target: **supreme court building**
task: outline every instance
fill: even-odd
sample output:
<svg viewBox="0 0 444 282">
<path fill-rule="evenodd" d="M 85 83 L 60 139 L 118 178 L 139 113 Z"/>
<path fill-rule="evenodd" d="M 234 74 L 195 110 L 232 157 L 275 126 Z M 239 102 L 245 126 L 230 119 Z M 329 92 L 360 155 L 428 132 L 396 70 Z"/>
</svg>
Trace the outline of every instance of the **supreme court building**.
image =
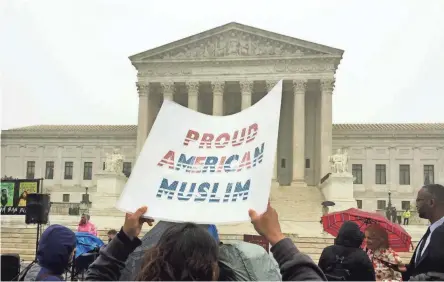
<svg viewBox="0 0 444 282">
<path fill-rule="evenodd" d="M 281 219 L 283 214 L 290 220 L 319 220 L 321 202 L 325 199 L 319 187 L 320 180 L 330 171 L 328 160 L 333 151 L 339 148 L 347 150 L 350 156 L 349 169 L 355 178 L 353 188 L 358 207 L 371 211 L 384 209 L 388 203 L 388 191 L 391 195 L 391 202 L 400 210 L 413 201 L 419 188 L 426 183 L 442 183 L 444 179 L 444 123 L 404 124 L 332 124 L 332 96 L 334 92 L 335 74 L 343 54 L 341 50 L 236 23 L 230 23 L 132 56 L 130 60 L 138 72 L 136 84 L 139 98 L 138 125 L 40 125 L 2 130 L 1 175 L 20 178 L 44 178 L 44 191 L 51 194 L 53 206 L 79 203 L 84 195 L 86 186 L 92 194 L 97 190 L 95 173 L 101 170 L 107 154 L 118 148 L 125 158 L 123 172 L 129 176 L 139 152 L 151 128 L 164 99 L 171 100 L 191 109 L 210 115 L 228 115 L 236 113 L 258 102 L 279 80 L 283 79 L 283 91 L 276 163 L 271 197 L 277 204 Z"/>
<path fill-rule="evenodd" d="M 249 107 L 261 99 L 279 80 L 283 79 L 283 91 L 275 174 L 275 178 L 280 184 L 286 186 L 296 182 L 316 186 L 322 177 L 329 172 L 328 158 L 332 150 L 332 97 L 334 86 L 334 76 L 343 54 L 342 50 L 305 41 L 236 23 L 231 23 L 131 56 L 130 60 L 138 71 L 139 113 L 137 139 L 137 152 L 141 149 L 164 99 L 172 100 L 188 108 L 210 115 L 229 115 L 237 113 Z"/>
</svg>

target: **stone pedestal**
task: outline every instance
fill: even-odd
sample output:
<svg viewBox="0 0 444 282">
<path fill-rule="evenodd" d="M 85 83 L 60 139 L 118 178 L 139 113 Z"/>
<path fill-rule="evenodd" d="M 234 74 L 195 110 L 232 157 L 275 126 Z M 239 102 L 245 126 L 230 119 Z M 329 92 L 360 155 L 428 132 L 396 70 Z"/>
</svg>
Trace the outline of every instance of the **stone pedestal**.
<svg viewBox="0 0 444 282">
<path fill-rule="evenodd" d="M 326 201 L 331 201 L 335 203 L 335 206 L 329 207 L 329 212 L 332 212 L 344 210 L 351 208 L 357 208 L 357 204 L 353 194 L 353 177 L 351 173 L 346 172 L 344 173 L 332 173 L 326 181 L 321 184 L 321 190 L 324 196 Z"/>
<path fill-rule="evenodd" d="M 102 171 L 96 174 L 97 184 L 97 191 L 91 194 L 92 198 L 92 207 L 90 210 L 90 215 L 99 215 L 120 216 L 124 216 L 123 212 L 120 211 L 115 208 L 117 202 L 119 198 L 127 179 L 125 175 L 121 173 L 111 172 L 106 171 Z"/>
</svg>

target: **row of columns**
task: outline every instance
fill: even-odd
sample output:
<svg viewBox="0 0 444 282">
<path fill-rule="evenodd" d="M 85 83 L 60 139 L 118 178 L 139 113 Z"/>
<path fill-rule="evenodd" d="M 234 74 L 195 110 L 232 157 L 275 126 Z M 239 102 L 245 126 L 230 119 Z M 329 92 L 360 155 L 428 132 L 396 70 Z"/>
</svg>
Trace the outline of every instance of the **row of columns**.
<svg viewBox="0 0 444 282">
<path fill-rule="evenodd" d="M 294 103 L 293 120 L 293 181 L 298 182 L 305 182 L 305 97 L 307 86 L 307 80 L 293 80 Z M 326 80 L 321 80 L 321 85 L 320 137 L 320 151 L 321 165 L 320 170 L 321 178 L 329 172 L 328 158 L 331 154 L 332 144 L 332 95 L 334 79 L 328 79 Z M 154 118 L 150 117 L 149 97 L 150 93 L 149 84 L 136 83 L 139 94 L 139 107 L 137 145 L 137 154 L 139 153 L 151 128 Z M 223 97 L 225 85 L 225 81 L 212 81 L 211 86 L 213 97 L 213 115 L 218 116 L 223 116 Z M 241 109 L 243 110 L 251 106 L 252 102 L 253 82 L 249 80 L 239 81 L 241 93 Z M 188 108 L 198 111 L 199 82 L 195 81 L 186 82 L 188 94 Z M 174 82 L 161 83 L 161 87 L 164 100 L 173 100 L 175 88 Z M 271 90 L 277 82 L 276 80 L 266 80 L 267 91 Z M 277 159 L 275 165 L 275 178 L 277 175 Z"/>
</svg>

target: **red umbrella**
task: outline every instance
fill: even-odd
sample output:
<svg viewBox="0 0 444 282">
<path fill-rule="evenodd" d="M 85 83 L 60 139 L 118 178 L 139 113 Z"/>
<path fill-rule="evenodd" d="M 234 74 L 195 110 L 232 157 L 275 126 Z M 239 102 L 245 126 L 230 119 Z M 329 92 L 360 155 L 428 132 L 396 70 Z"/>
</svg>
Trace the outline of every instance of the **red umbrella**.
<svg viewBox="0 0 444 282">
<path fill-rule="evenodd" d="M 342 224 L 347 221 L 352 221 L 358 224 L 362 232 L 364 232 L 367 226 L 371 224 L 377 224 L 384 228 L 388 232 L 389 238 L 389 245 L 394 251 L 403 252 L 408 252 L 411 245 L 411 236 L 399 225 L 392 222 L 383 216 L 377 213 L 365 212 L 359 209 L 352 208 L 347 210 L 327 214 L 322 217 L 322 222 L 324 230 L 330 234 L 336 237 Z"/>
</svg>

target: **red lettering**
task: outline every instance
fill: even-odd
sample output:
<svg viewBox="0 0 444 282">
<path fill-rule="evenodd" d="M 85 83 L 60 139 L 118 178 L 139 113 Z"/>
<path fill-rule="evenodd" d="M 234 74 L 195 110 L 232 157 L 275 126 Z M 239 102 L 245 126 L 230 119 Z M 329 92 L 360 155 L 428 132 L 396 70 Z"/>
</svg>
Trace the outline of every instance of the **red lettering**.
<svg viewBox="0 0 444 282">
<path fill-rule="evenodd" d="M 222 133 L 217 137 L 215 142 L 216 148 L 224 148 L 228 144 L 230 139 L 230 135 L 227 133 Z"/>
<path fill-rule="evenodd" d="M 191 140 L 192 141 L 197 141 L 199 138 L 199 133 L 196 131 L 190 129 L 187 134 L 184 141 L 184 146 L 188 146 Z"/>
<path fill-rule="evenodd" d="M 233 135 L 232 142 L 232 146 L 235 147 L 242 145 L 245 139 L 246 132 L 246 128 L 243 128 L 242 131 L 241 135 L 239 138 L 239 130 L 236 130 Z"/>
<path fill-rule="evenodd" d="M 205 156 L 200 156 L 196 157 L 195 161 L 194 166 L 197 167 L 194 171 L 195 173 L 199 173 L 201 172 L 199 168 L 203 166 L 205 162 L 206 158 Z"/>
<path fill-rule="evenodd" d="M 244 168 L 250 169 L 251 167 L 251 162 L 250 151 L 247 151 L 244 155 L 237 171 L 241 171 Z"/>
<path fill-rule="evenodd" d="M 246 142 L 248 143 L 254 140 L 257 135 L 258 131 L 258 127 L 257 123 L 253 123 L 255 124 L 250 125 L 248 131 L 247 139 Z"/>
<path fill-rule="evenodd" d="M 199 148 L 210 148 L 212 147 L 211 144 L 214 138 L 214 134 L 208 133 L 204 133 L 201 139 L 200 143 Z"/>
<path fill-rule="evenodd" d="M 163 167 L 161 166 L 168 165 L 169 169 L 174 169 L 174 163 L 175 155 L 174 151 L 169 150 L 165 155 L 160 161 L 158 164 L 158 166 Z"/>
</svg>

